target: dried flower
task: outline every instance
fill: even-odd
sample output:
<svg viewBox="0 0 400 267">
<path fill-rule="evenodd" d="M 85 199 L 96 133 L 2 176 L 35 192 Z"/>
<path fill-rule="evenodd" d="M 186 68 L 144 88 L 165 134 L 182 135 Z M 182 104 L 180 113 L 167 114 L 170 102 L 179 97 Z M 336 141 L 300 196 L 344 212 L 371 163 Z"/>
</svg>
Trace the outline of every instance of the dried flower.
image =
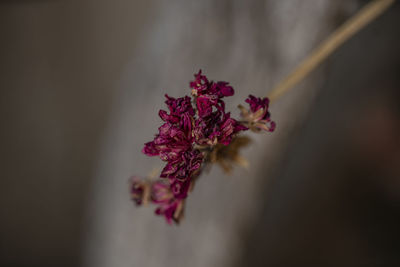
<svg viewBox="0 0 400 267">
<path fill-rule="evenodd" d="M 250 110 L 246 109 L 241 105 L 238 106 L 241 111 L 241 116 L 244 120 L 242 123 L 247 127 L 254 132 L 258 132 L 262 130 L 273 132 L 276 126 L 275 122 L 271 121 L 270 114 L 268 110 L 269 104 L 269 98 L 259 98 L 252 96 L 254 95 L 250 95 L 245 101 L 250 105 Z"/>
<path fill-rule="evenodd" d="M 241 132 L 249 129 L 267 129 L 266 123 L 270 123 L 268 108 L 268 100 L 251 96 L 245 101 L 250 104 L 250 111 L 241 107 L 244 121 L 238 121 L 231 117 L 230 112 L 226 112 L 223 98 L 234 95 L 234 89 L 226 82 L 221 81 L 217 82 L 209 81 L 205 75 L 200 71 L 195 75 L 195 80 L 190 83 L 192 97 L 186 96 L 176 99 L 165 94 L 168 111 L 160 110 L 158 114 L 164 123 L 158 128 L 158 132 L 152 141 L 145 143 L 142 152 L 149 156 L 157 156 L 166 163 L 160 174 L 161 181 L 154 181 L 133 179 L 131 191 L 133 200 L 139 205 L 148 201 L 158 205 L 155 211 L 156 214 L 164 216 L 168 223 L 180 221 L 183 215 L 184 202 L 189 193 L 193 189 L 195 181 L 199 176 L 205 164 L 212 163 L 219 163 L 227 172 L 231 170 L 233 163 L 245 166 L 248 162 L 239 155 L 239 149 L 248 143 L 249 138 L 237 136 Z M 267 130 L 273 131 L 272 127 Z"/>
</svg>

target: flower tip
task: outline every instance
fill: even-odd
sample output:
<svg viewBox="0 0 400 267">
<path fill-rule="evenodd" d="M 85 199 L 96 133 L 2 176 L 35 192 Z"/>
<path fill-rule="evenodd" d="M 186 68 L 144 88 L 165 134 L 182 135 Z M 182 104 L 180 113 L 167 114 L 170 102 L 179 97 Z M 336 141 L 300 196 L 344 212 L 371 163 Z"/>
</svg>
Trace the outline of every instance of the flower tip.
<svg viewBox="0 0 400 267">
<path fill-rule="evenodd" d="M 270 132 L 273 132 L 276 128 L 276 123 L 273 121 L 271 121 L 270 124 Z"/>
</svg>

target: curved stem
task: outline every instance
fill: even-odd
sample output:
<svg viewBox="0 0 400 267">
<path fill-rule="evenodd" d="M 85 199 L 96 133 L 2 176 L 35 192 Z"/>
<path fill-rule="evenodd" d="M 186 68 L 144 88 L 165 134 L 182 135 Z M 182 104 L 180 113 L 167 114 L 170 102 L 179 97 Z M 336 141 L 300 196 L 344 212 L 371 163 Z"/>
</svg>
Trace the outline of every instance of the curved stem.
<svg viewBox="0 0 400 267">
<path fill-rule="evenodd" d="M 306 58 L 298 65 L 292 73 L 291 73 L 275 87 L 271 91 L 268 96 L 272 102 L 274 101 L 284 94 L 290 89 L 300 82 L 324 60 L 346 41 L 354 35 L 381 14 L 393 4 L 396 0 L 374 0 L 368 4 L 336 30 Z"/>
</svg>

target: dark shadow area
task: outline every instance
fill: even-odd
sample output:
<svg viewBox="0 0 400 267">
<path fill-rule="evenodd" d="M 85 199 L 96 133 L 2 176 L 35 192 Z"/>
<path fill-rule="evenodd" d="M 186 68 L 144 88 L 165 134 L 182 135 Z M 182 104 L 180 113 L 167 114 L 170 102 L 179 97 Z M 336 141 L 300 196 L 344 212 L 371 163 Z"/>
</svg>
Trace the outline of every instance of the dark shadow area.
<svg viewBox="0 0 400 267">
<path fill-rule="evenodd" d="M 236 266 L 400 266 L 400 96 L 399 57 L 400 37 L 398 29 L 400 18 L 400 4 L 396 3 L 394 7 L 370 25 L 336 52 L 326 64 L 328 77 L 317 98 L 304 125 L 295 131 L 284 159 L 276 173 L 274 181 L 265 185 L 264 205 L 255 224 L 249 226 L 243 240 L 244 254 Z"/>
<path fill-rule="evenodd" d="M 146 12 L 149 12 L 149 2 L 104 3 L 104 1 L 1 1 L 0 6 L 0 72 L 1 162 L 0 199 L 0 266 L 79 266 L 84 236 L 82 222 L 87 204 L 87 194 L 96 166 L 99 144 L 115 92 L 115 81 L 119 79 L 121 69 L 132 56 L 138 33 L 145 24 Z"/>
</svg>

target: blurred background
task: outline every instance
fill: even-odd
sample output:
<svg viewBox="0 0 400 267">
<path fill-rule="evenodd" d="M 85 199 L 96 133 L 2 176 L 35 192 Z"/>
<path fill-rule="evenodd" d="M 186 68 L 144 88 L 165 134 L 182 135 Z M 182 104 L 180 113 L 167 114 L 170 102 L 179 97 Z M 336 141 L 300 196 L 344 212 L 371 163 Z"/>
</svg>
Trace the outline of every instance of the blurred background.
<svg viewBox="0 0 400 267">
<path fill-rule="evenodd" d="M 168 226 L 163 219 L 154 216 L 152 207 L 136 208 L 130 200 L 128 180 L 131 175 L 145 175 L 162 165 L 160 161 L 147 157 L 140 152 L 144 143 L 152 139 L 160 123 L 157 112 L 163 105 L 165 93 L 177 97 L 189 93 L 188 83 L 200 67 L 210 79 L 230 81 L 237 93 L 227 101 L 227 108 L 233 110 L 250 94 L 265 96 L 273 86 L 288 74 L 311 50 L 368 1 L 350 0 L 250 0 L 170 0 L 63 1 L 59 0 L 2 0 L 0 4 L 0 104 L 1 132 L 0 227 L 0 266 L 122 266 L 373 266 L 380 265 L 397 266 L 400 262 L 400 133 L 399 32 L 400 8 L 398 3 L 348 42 L 297 87 L 271 106 L 272 117 L 278 124 L 273 134 L 251 135 L 253 142 L 243 153 L 250 162 L 249 169 L 236 168 L 232 176 L 227 176 L 216 166 L 200 179 L 188 201 L 184 221 L 180 226 Z"/>
</svg>

